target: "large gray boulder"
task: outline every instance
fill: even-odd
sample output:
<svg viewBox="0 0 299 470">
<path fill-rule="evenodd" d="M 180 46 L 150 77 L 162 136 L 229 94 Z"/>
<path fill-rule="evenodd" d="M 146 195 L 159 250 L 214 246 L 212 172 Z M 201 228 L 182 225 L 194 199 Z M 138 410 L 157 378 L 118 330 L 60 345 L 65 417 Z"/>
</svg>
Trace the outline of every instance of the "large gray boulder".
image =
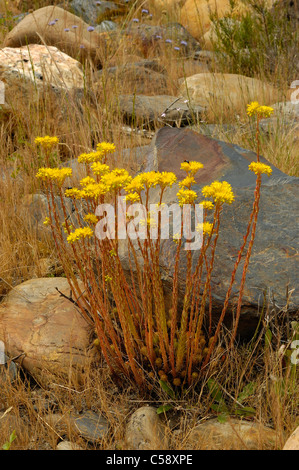
<svg viewBox="0 0 299 470">
<path fill-rule="evenodd" d="M 232 144 L 219 141 L 197 133 L 187 128 L 183 129 L 164 127 L 157 132 L 147 155 L 147 162 L 144 166 L 143 170 L 173 171 L 180 181 L 186 175 L 179 167 L 184 160 L 203 162 L 204 168 L 197 173 L 194 188 L 199 195 L 203 186 L 215 180 L 227 181 L 232 185 L 236 200 L 230 205 L 225 205 L 221 217 L 221 227 L 216 253 L 215 263 L 211 281 L 214 307 L 213 311 L 216 316 L 221 310 L 230 281 L 232 270 L 245 234 L 253 202 L 256 177 L 248 168 L 249 163 L 256 160 L 256 154 Z M 245 336 L 251 335 L 255 327 L 265 297 L 272 307 L 283 308 L 287 302 L 287 293 L 293 290 L 289 305 L 290 312 L 299 309 L 298 268 L 298 236 L 299 178 L 287 176 L 261 157 L 261 161 L 270 165 L 273 171 L 271 177 L 263 175 L 262 180 L 260 207 L 256 235 L 246 280 L 240 324 L 240 333 Z M 171 287 L 174 259 L 176 246 L 171 239 L 162 241 L 161 254 L 161 266 L 166 287 Z M 231 297 L 232 304 L 237 300 L 242 273 L 243 263 L 240 263 Z M 178 185 L 175 185 L 165 193 L 164 202 L 169 203 L 177 202 Z M 186 257 L 183 253 L 180 271 L 181 286 L 183 289 L 186 275 Z M 198 258 L 198 251 L 194 250 L 192 253 L 193 265 Z M 153 193 L 152 200 L 157 199 L 157 194 Z"/>
</svg>

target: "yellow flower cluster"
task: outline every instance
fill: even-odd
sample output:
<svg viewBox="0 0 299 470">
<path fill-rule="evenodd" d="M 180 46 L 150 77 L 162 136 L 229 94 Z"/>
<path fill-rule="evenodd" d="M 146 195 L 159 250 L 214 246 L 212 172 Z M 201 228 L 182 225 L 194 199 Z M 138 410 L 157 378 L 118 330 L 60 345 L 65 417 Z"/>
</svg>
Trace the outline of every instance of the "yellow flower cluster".
<svg viewBox="0 0 299 470">
<path fill-rule="evenodd" d="M 95 152 L 85 153 L 81 153 L 83 154 L 79 155 L 78 160 L 79 163 L 88 163 L 101 162 L 104 156 L 104 153 L 101 151 L 93 151 Z"/>
<path fill-rule="evenodd" d="M 113 153 L 116 149 L 115 145 L 113 143 L 103 142 L 102 142 L 97 144 L 97 150 L 105 154 L 109 153 Z"/>
<path fill-rule="evenodd" d="M 258 115 L 261 117 L 266 117 L 264 118 L 270 117 L 274 110 L 272 107 L 260 105 L 257 101 L 254 101 L 247 105 L 247 115 L 249 116 Z"/>
<path fill-rule="evenodd" d="M 215 181 L 211 184 L 211 185 L 203 187 L 202 192 L 203 195 L 208 198 L 213 198 L 213 199 L 216 204 L 225 203 L 231 204 L 234 200 L 234 195 L 231 186 L 228 182 L 224 181 L 223 182 Z"/>
<path fill-rule="evenodd" d="M 105 185 L 106 191 L 106 192 L 111 191 L 117 191 L 120 189 L 125 187 L 131 182 L 132 178 L 129 174 L 127 170 L 123 169 L 120 169 L 116 168 L 110 172 L 105 174 L 101 177 L 101 184 Z"/>
<path fill-rule="evenodd" d="M 39 144 L 40 145 L 45 149 L 50 149 L 59 143 L 59 141 L 58 137 L 54 136 L 55 137 L 45 136 L 43 137 L 36 137 L 35 140 L 35 144 Z"/>
<path fill-rule="evenodd" d="M 90 184 L 95 184 L 96 182 L 93 177 L 88 176 L 84 178 L 80 181 L 80 185 L 84 187 Z"/>
<path fill-rule="evenodd" d="M 269 177 L 272 173 L 272 168 L 268 165 L 258 162 L 252 162 L 249 166 L 249 170 L 253 171 L 256 175 L 261 174 L 267 174 Z"/>
<path fill-rule="evenodd" d="M 131 202 L 131 203 L 135 203 L 140 202 L 140 195 L 136 192 L 132 192 L 134 193 L 131 193 L 125 196 L 125 200 Z"/>
<path fill-rule="evenodd" d="M 175 183 L 177 179 L 175 174 L 171 172 L 161 172 L 151 171 L 149 172 L 145 172 L 140 174 L 135 177 L 127 184 L 125 188 L 126 192 L 131 193 L 135 193 L 140 194 L 143 190 L 148 189 L 152 187 L 156 187 L 158 184 L 163 190 L 167 187 L 171 187 Z"/>
<path fill-rule="evenodd" d="M 55 168 L 39 168 L 38 173 L 37 172 L 36 177 L 43 180 L 43 181 L 47 181 L 51 180 L 54 181 L 60 186 L 64 183 L 65 179 L 72 176 L 72 169 L 70 168 L 61 168 L 63 169 Z"/>
<path fill-rule="evenodd" d="M 50 225 L 50 218 L 48 217 L 46 217 L 43 223 L 43 225 L 48 226 Z"/>
<path fill-rule="evenodd" d="M 181 181 L 179 183 L 179 187 L 184 188 L 188 188 L 190 189 L 192 184 L 197 183 L 192 175 L 189 175 Z"/>
<path fill-rule="evenodd" d="M 195 161 L 187 162 L 188 161 L 181 163 L 181 169 L 185 171 L 190 175 L 195 175 L 199 170 L 203 168 L 203 164 L 199 162 Z"/>
<path fill-rule="evenodd" d="M 201 232 L 202 230 L 203 235 L 208 234 L 209 236 L 212 232 L 213 226 L 213 224 L 208 222 L 203 222 L 205 223 L 200 223 L 196 226 L 196 230 L 197 232 Z"/>
<path fill-rule="evenodd" d="M 210 201 L 203 201 L 199 203 L 199 204 L 203 206 L 204 209 L 211 210 L 214 208 L 214 204 Z"/>
<path fill-rule="evenodd" d="M 193 204 L 197 197 L 197 193 L 195 191 L 188 189 L 180 189 L 177 195 L 179 201 L 179 205 L 182 206 L 185 204 Z"/>
<path fill-rule="evenodd" d="M 91 224 L 97 224 L 99 220 L 97 216 L 91 213 L 90 213 L 88 214 L 84 217 L 84 219 L 85 221 Z"/>
<path fill-rule="evenodd" d="M 95 175 L 101 176 L 105 174 L 109 173 L 110 169 L 109 166 L 100 162 L 96 162 L 92 164 L 91 167 L 92 170 Z"/>
<path fill-rule="evenodd" d="M 91 228 L 89 227 L 83 227 L 85 228 L 80 228 L 76 229 L 72 234 L 71 232 L 67 238 L 67 242 L 71 244 L 81 239 L 83 239 L 87 237 L 90 238 L 93 236 L 93 232 Z"/>
</svg>

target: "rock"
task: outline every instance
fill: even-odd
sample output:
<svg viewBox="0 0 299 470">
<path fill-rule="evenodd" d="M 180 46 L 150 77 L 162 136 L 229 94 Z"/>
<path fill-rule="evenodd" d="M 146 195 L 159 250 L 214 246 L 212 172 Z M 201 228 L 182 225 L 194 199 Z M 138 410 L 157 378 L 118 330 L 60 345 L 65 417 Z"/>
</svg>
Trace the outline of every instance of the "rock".
<svg viewBox="0 0 299 470">
<path fill-rule="evenodd" d="M 157 72 L 148 67 L 144 67 L 133 64 L 126 64 L 122 66 L 108 68 L 103 75 L 102 79 L 100 74 L 100 78 L 99 85 L 102 86 L 103 80 L 107 82 L 104 87 L 111 86 L 116 89 L 121 85 L 125 84 L 126 93 L 146 94 L 144 95 L 153 94 L 163 94 L 167 93 L 167 83 L 165 75 Z"/>
<path fill-rule="evenodd" d="M 9 359 L 9 357 L 5 355 L 3 351 L 1 351 L 2 347 L 4 348 L 4 343 L 0 342 L 0 382 L 1 386 L 4 386 L 4 384 L 9 383 L 13 383 L 17 377 L 18 373 L 17 365 L 13 361 Z"/>
<path fill-rule="evenodd" d="M 298 426 L 295 430 L 287 440 L 283 448 L 283 450 L 299 450 L 299 428 Z"/>
<path fill-rule="evenodd" d="M 210 28 L 211 22 L 211 14 L 217 13 L 218 18 L 222 18 L 229 12 L 231 8 L 229 0 L 187 0 L 181 9 L 181 22 L 185 27 L 195 38 L 199 38 Z M 238 0 L 234 9 L 235 12 L 241 13 L 246 11 L 246 7 Z"/>
<path fill-rule="evenodd" d="M 248 164 L 257 159 L 254 152 L 201 135 L 189 129 L 181 129 L 165 127 L 157 131 L 152 142 L 143 171 L 153 170 L 174 172 L 180 181 L 186 175 L 179 167 L 184 160 L 203 162 L 204 168 L 195 176 L 196 184 L 193 189 L 199 194 L 203 185 L 210 184 L 213 180 L 227 181 L 231 184 L 236 197 L 232 205 L 226 205 L 221 216 L 221 226 L 211 283 L 215 318 L 221 311 L 230 280 L 234 263 L 245 234 L 254 199 L 255 175 L 248 170 Z M 250 338 L 256 327 L 259 314 L 259 307 L 263 302 L 264 292 L 269 303 L 282 307 L 287 304 L 286 292 L 296 288 L 298 276 L 298 241 L 296 223 L 299 201 L 299 179 L 285 175 L 262 157 L 261 161 L 270 165 L 273 171 L 270 179 L 264 174 L 262 178 L 260 209 L 255 240 L 247 274 L 239 330 L 241 336 Z M 161 241 L 161 266 L 164 277 L 165 288 L 172 283 L 173 267 L 176 246 L 171 239 Z M 231 306 L 237 301 L 243 266 L 241 262 L 231 296 Z M 168 204 L 177 202 L 178 184 L 168 189 L 162 201 Z M 289 311 L 296 311 L 299 306 L 299 292 L 295 289 L 290 299 Z M 186 257 L 182 255 L 180 270 L 181 287 L 183 290 L 186 274 Z M 198 250 L 192 250 L 193 263 L 197 260 Z M 151 197 L 151 202 L 157 202 L 157 195 L 154 190 Z"/>
<path fill-rule="evenodd" d="M 126 428 L 125 440 L 130 450 L 158 450 L 167 449 L 167 440 L 164 427 L 155 407 L 147 406 L 143 406 L 134 412 L 130 418 Z"/>
<path fill-rule="evenodd" d="M 185 448 L 189 450 L 194 450 L 198 449 L 203 450 L 267 450 L 274 449 L 277 440 L 275 431 L 258 423 L 243 421 L 235 419 L 230 419 L 224 423 L 220 422 L 216 419 L 212 419 L 198 425 L 192 429 L 185 442 Z"/>
<path fill-rule="evenodd" d="M 88 410 L 79 416 L 71 416 L 71 423 L 73 424 L 74 428 L 83 438 L 92 443 L 95 443 L 104 439 L 107 435 L 109 431 L 109 425 L 107 421 L 103 416 L 92 411 Z"/>
<path fill-rule="evenodd" d="M 22 202 L 25 211 L 28 215 L 27 220 L 28 225 L 35 228 L 37 237 L 42 239 L 46 232 L 51 233 L 51 229 L 43 224 L 45 218 L 49 216 L 48 204 L 46 195 L 39 193 L 34 194 L 25 196 Z M 64 221 L 64 216 L 60 198 L 56 195 L 55 199 L 58 210 L 58 215 L 62 224 Z M 71 221 L 72 218 L 73 206 L 71 199 L 67 198 L 64 198 L 67 213 Z"/>
<path fill-rule="evenodd" d="M 57 288 L 65 295 L 70 296 L 70 288 L 66 278 L 41 278 L 27 281 L 12 289 L 1 305 L 0 312 L 0 338 L 4 343 L 8 355 L 13 356 L 24 354 L 17 361 L 42 383 L 47 383 L 52 373 L 58 376 L 80 379 L 80 373 L 88 358 L 87 351 L 90 344 L 90 327 L 70 301 L 60 296 L 56 289 Z"/>
<path fill-rule="evenodd" d="M 100 34 L 94 31 L 88 31 L 89 25 L 80 18 L 61 8 L 54 6 L 47 6 L 34 11 L 23 18 L 6 36 L 4 42 L 4 47 L 14 47 L 27 46 L 27 44 L 45 44 L 48 46 L 53 46 L 77 60 L 83 60 L 90 57 L 96 65 L 100 66 L 100 56 L 102 48 L 105 48 L 104 41 Z"/>
<path fill-rule="evenodd" d="M 84 450 L 84 449 L 75 443 L 69 442 L 71 441 L 64 440 L 60 442 L 59 443 L 56 448 L 56 450 L 68 450 L 72 451 L 79 450 Z"/>
<path fill-rule="evenodd" d="M 0 79 L 10 87 L 15 84 L 25 81 L 29 81 L 39 89 L 44 89 L 46 85 L 50 85 L 54 91 L 65 90 L 70 91 L 79 88 L 84 89 L 84 84 L 83 73 L 81 64 L 76 60 L 55 48 L 57 47 L 32 44 L 18 48 L 7 47 L 0 50 Z"/>
<path fill-rule="evenodd" d="M 118 27 L 117 23 L 107 20 L 105 20 L 95 27 L 95 31 L 99 33 L 107 32 L 112 31 L 118 28 Z"/>
<path fill-rule="evenodd" d="M 118 15 L 125 12 L 124 5 L 110 1 L 96 1 L 76 0 L 72 0 L 69 5 L 71 12 L 80 17 L 86 22 L 94 26 L 99 23 L 104 19 L 108 18 L 114 15 Z"/>
<path fill-rule="evenodd" d="M 132 41 L 140 41 L 144 52 L 146 54 L 148 50 L 154 47 L 159 48 L 160 45 L 165 44 L 169 47 L 169 52 L 176 52 L 181 55 L 188 56 L 194 54 L 201 49 L 197 40 L 179 23 L 170 23 L 166 25 L 151 25 L 144 23 L 139 24 L 132 21 L 123 33 Z M 173 48 L 179 48 L 178 51 Z"/>
<path fill-rule="evenodd" d="M 134 121 L 138 124 L 146 125 L 150 127 L 156 122 L 167 123 L 173 125 L 189 125 L 194 119 L 194 117 L 200 119 L 205 109 L 197 105 L 190 110 L 187 101 L 173 96 L 163 95 L 157 96 L 135 95 L 120 95 L 118 98 L 119 108 L 126 123 Z"/>
<path fill-rule="evenodd" d="M 230 113 L 234 115 L 243 114 L 246 112 L 246 105 L 252 101 L 258 101 L 268 105 L 275 102 L 278 92 L 274 87 L 267 83 L 260 80 L 235 74 L 209 73 L 200 73 L 181 80 L 180 93 L 184 96 L 190 98 L 192 104 L 207 107 L 211 116 L 217 116 L 217 112 L 225 112 L 226 116 Z"/>
<path fill-rule="evenodd" d="M 299 103 L 289 101 L 283 102 L 272 105 L 275 111 L 272 117 L 265 119 L 260 120 L 260 129 L 268 135 L 277 135 L 277 133 L 284 134 L 292 137 L 295 142 L 299 139 Z"/>
</svg>

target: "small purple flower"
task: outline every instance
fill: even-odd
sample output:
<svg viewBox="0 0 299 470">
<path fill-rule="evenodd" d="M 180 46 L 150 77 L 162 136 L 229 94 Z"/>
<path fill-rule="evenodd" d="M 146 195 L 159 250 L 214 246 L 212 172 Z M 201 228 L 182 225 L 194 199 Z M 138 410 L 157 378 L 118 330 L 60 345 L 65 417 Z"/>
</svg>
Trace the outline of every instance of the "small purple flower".
<svg viewBox="0 0 299 470">
<path fill-rule="evenodd" d="M 159 35 L 154 36 L 157 38 L 155 39 L 162 39 L 162 37 L 163 36 Z"/>
<path fill-rule="evenodd" d="M 132 21 L 136 23 L 140 21 L 139 20 L 138 18 L 133 18 L 133 20 Z"/>
<path fill-rule="evenodd" d="M 64 30 L 65 32 L 69 32 L 71 30 L 69 28 L 65 28 Z"/>
<path fill-rule="evenodd" d="M 72 28 L 75 29 L 79 27 L 77 25 L 73 25 Z"/>
<path fill-rule="evenodd" d="M 149 12 L 149 10 L 147 9 L 143 9 L 142 8 L 141 13 L 146 14 L 150 13 Z"/>
<path fill-rule="evenodd" d="M 102 2 L 100 1 L 96 1 L 96 5 L 101 5 Z"/>
<path fill-rule="evenodd" d="M 180 47 L 176 46 L 175 45 L 174 50 L 179 51 L 180 49 Z"/>
<path fill-rule="evenodd" d="M 188 44 L 186 41 L 182 40 L 181 43 L 181 45 L 187 46 Z"/>
<path fill-rule="evenodd" d="M 93 26 L 89 26 L 87 29 L 88 32 L 90 32 L 94 31 L 95 28 Z"/>
<path fill-rule="evenodd" d="M 51 21 L 47 24 L 51 26 L 52 26 L 56 24 L 56 22 L 55 21 Z"/>
<path fill-rule="evenodd" d="M 170 43 L 168 44 L 172 43 L 172 40 L 171 39 L 167 39 L 166 38 L 165 43 Z"/>
<path fill-rule="evenodd" d="M 86 47 L 84 45 L 80 44 L 79 48 L 80 46 L 80 49 L 84 49 Z"/>
<path fill-rule="evenodd" d="M 57 22 L 60 20 L 56 18 L 54 21 Z"/>
</svg>

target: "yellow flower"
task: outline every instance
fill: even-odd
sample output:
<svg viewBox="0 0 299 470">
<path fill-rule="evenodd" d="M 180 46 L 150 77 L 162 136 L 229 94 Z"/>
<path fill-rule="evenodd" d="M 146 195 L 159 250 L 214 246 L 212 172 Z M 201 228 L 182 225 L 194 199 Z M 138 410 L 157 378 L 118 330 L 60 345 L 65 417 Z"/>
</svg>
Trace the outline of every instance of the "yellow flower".
<svg viewBox="0 0 299 470">
<path fill-rule="evenodd" d="M 59 143 L 59 141 L 58 137 L 54 136 L 55 137 L 45 136 L 43 137 L 36 137 L 35 139 L 35 143 L 41 145 L 44 149 L 48 149 L 51 150 L 52 148 L 53 147 Z"/>
<path fill-rule="evenodd" d="M 201 232 L 202 230 L 203 235 L 208 234 L 209 236 L 212 232 L 213 226 L 213 224 L 208 222 L 203 222 L 205 223 L 200 223 L 196 226 L 196 230 L 197 232 Z"/>
<path fill-rule="evenodd" d="M 91 224 L 97 224 L 99 219 L 98 218 L 97 216 L 91 213 L 90 213 L 88 214 L 84 217 L 84 219 L 85 221 L 90 223 Z"/>
<path fill-rule="evenodd" d="M 67 238 L 67 242 L 71 244 L 81 239 L 83 239 L 87 237 L 90 238 L 93 236 L 93 232 L 90 227 L 83 227 L 85 228 L 80 228 L 76 229 L 72 234 L 71 232 Z"/>
<path fill-rule="evenodd" d="M 88 176 L 84 178 L 80 181 L 80 185 L 84 187 L 85 186 L 89 185 L 90 184 L 96 184 L 96 182 L 93 177 Z"/>
<path fill-rule="evenodd" d="M 193 204 L 197 197 L 197 193 L 195 191 L 187 189 L 180 189 L 177 195 L 179 201 L 179 205 L 182 206 L 185 204 Z"/>
<path fill-rule="evenodd" d="M 160 172 L 162 173 L 158 173 L 158 179 L 159 181 L 158 183 L 162 189 L 168 186 L 170 187 L 175 183 L 177 179 L 175 174 L 171 172 Z"/>
<path fill-rule="evenodd" d="M 50 221 L 49 217 L 46 217 L 43 223 L 46 227 L 47 226 L 50 225 Z"/>
<path fill-rule="evenodd" d="M 249 116 L 258 115 L 261 117 L 270 117 L 274 110 L 272 107 L 264 106 L 260 105 L 257 101 L 254 101 L 247 105 L 247 115 Z"/>
<path fill-rule="evenodd" d="M 81 199 L 82 195 L 82 191 L 77 188 L 70 188 L 72 189 L 67 189 L 65 192 L 65 196 L 68 197 L 76 199 Z"/>
<path fill-rule="evenodd" d="M 154 171 L 149 171 L 151 172 L 146 172 L 139 175 L 140 176 L 140 180 L 144 185 L 144 187 L 148 189 L 152 187 L 155 187 L 160 181 L 160 175 L 159 173 Z"/>
<path fill-rule="evenodd" d="M 125 187 L 131 182 L 132 178 L 129 174 L 125 169 L 120 169 L 116 168 L 109 173 L 103 175 L 101 179 L 101 183 L 105 186 L 107 191 L 117 191 L 120 189 Z"/>
<path fill-rule="evenodd" d="M 110 169 L 109 166 L 100 162 L 96 162 L 91 165 L 91 168 L 94 174 L 97 175 L 101 176 L 105 174 L 109 173 Z"/>
<path fill-rule="evenodd" d="M 185 162 L 181 163 L 181 169 L 185 171 L 189 174 L 194 175 L 201 169 L 203 168 L 203 164 L 199 162 L 195 161 L 190 161 L 192 162 Z"/>
<path fill-rule="evenodd" d="M 206 186 L 202 189 L 202 193 L 205 197 L 209 198 L 209 197 L 213 198 L 213 199 L 216 204 L 219 203 L 226 203 L 231 204 L 234 200 L 234 195 L 232 191 L 231 185 L 227 182 L 225 181 L 221 182 L 217 181 L 214 181 L 210 186 Z"/>
<path fill-rule="evenodd" d="M 179 183 L 179 187 L 181 187 L 181 188 L 185 187 L 190 189 L 191 185 L 195 183 L 196 182 L 193 176 L 189 175 L 180 182 Z"/>
<path fill-rule="evenodd" d="M 82 191 L 80 193 L 80 197 L 84 199 L 93 199 L 97 200 L 100 196 L 105 195 L 109 190 L 106 185 L 105 185 L 101 183 L 96 183 L 94 184 L 90 184 L 86 185 Z"/>
<path fill-rule="evenodd" d="M 112 277 L 111 277 L 108 275 L 105 276 L 105 281 L 107 282 L 111 282 L 112 281 Z"/>
<path fill-rule="evenodd" d="M 126 192 L 135 192 L 139 193 L 144 190 L 144 184 L 142 180 L 142 176 L 143 175 L 139 174 L 131 180 L 131 182 L 127 184 L 125 188 Z"/>
<path fill-rule="evenodd" d="M 109 153 L 113 153 L 114 152 L 116 148 L 114 144 L 112 143 L 104 142 L 102 142 L 97 144 L 97 149 L 105 154 Z"/>
<path fill-rule="evenodd" d="M 36 173 L 36 177 L 43 180 L 43 181 L 47 181 L 51 180 L 54 181 L 60 186 L 63 184 L 66 178 L 72 176 L 72 169 L 70 168 L 61 168 L 63 169 L 55 168 L 40 168 L 37 174 Z"/>
<path fill-rule="evenodd" d="M 214 204 L 210 201 L 203 201 L 199 203 L 199 204 L 203 206 L 204 209 L 211 210 L 214 208 Z"/>
<path fill-rule="evenodd" d="M 96 151 L 88 153 L 82 153 L 78 158 L 78 162 L 81 163 L 88 163 L 101 162 L 104 156 L 104 154 L 103 152 L 98 150 L 99 151 Z"/>
<path fill-rule="evenodd" d="M 125 200 L 126 200 L 132 203 L 139 202 L 140 200 L 140 195 L 138 193 L 134 192 L 135 193 L 131 193 L 125 196 Z"/>
<path fill-rule="evenodd" d="M 269 176 L 270 176 L 272 172 L 272 168 L 268 165 L 258 162 L 252 162 L 249 166 L 249 170 L 253 171 L 256 175 L 261 174 L 266 174 Z"/>
</svg>

